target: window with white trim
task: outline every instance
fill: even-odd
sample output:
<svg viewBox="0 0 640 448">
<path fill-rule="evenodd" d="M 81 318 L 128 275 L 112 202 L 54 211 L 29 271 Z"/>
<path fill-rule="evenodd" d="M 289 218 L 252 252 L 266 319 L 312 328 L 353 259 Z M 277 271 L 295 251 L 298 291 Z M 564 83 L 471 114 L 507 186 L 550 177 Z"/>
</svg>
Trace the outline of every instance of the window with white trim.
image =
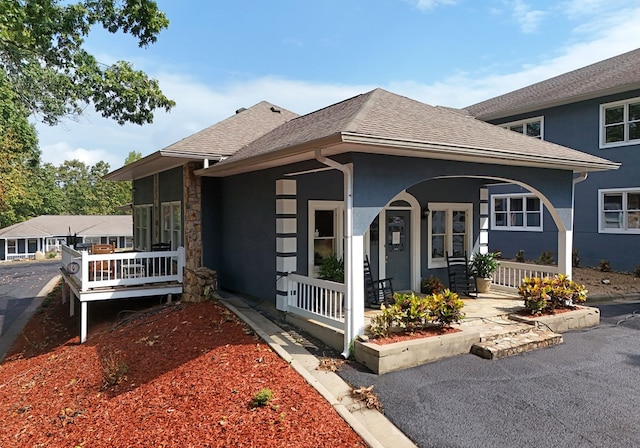
<svg viewBox="0 0 640 448">
<path fill-rule="evenodd" d="M 161 204 L 161 230 L 162 228 L 161 242 L 171 243 L 171 249 L 174 250 L 182 245 L 182 222 L 181 201 L 174 201 L 172 202 L 166 202 Z"/>
<path fill-rule="evenodd" d="M 472 250 L 472 237 L 473 205 L 468 203 L 429 203 L 428 236 L 428 268 L 446 267 L 446 254 L 463 255 L 466 251 L 469 255 Z"/>
<path fill-rule="evenodd" d="M 7 239 L 7 254 L 17 254 L 17 240 L 15 239 Z"/>
<path fill-rule="evenodd" d="M 600 105 L 600 148 L 635 144 L 640 144 L 640 98 L 634 98 Z"/>
<path fill-rule="evenodd" d="M 495 194 L 491 196 L 491 218 L 492 230 L 531 231 L 543 231 L 542 206 L 540 199 L 533 195 Z"/>
<path fill-rule="evenodd" d="M 309 267 L 308 271 L 310 277 L 317 277 L 319 268 L 323 259 L 335 254 L 339 258 L 343 258 L 343 216 L 344 210 L 343 203 L 339 201 L 309 201 L 308 206 L 309 220 L 308 218 L 309 232 L 309 260 L 308 258 Z"/>
<path fill-rule="evenodd" d="M 599 190 L 599 233 L 640 233 L 640 187 L 635 189 L 615 189 Z"/>
<path fill-rule="evenodd" d="M 544 139 L 543 128 L 543 117 L 536 117 L 523 120 L 500 124 L 499 126 L 525 135 L 543 140 Z"/>
<path fill-rule="evenodd" d="M 151 225 L 152 205 L 134 205 L 134 248 L 138 250 L 151 250 Z"/>
</svg>

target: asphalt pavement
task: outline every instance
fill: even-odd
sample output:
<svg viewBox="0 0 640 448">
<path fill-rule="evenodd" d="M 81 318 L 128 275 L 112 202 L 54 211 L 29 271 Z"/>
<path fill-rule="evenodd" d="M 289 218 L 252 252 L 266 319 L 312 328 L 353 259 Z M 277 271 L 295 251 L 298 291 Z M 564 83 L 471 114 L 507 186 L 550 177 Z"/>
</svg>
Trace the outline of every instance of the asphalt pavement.
<svg viewBox="0 0 640 448">
<path fill-rule="evenodd" d="M 587 330 L 564 333 L 564 344 L 498 360 L 485 360 L 469 354 L 401 371 L 378 376 L 352 365 L 341 368 L 339 375 L 353 386 L 373 386 L 383 404 L 386 417 L 420 447 L 537 447 L 640 447 L 640 302 L 601 305 L 601 325 Z"/>
<path fill-rule="evenodd" d="M 53 286 L 52 282 L 56 279 L 59 274 L 60 260 L 48 260 L 33 262 L 14 262 L 0 263 L 0 362 L 4 359 L 6 352 L 38 306 Z"/>
</svg>

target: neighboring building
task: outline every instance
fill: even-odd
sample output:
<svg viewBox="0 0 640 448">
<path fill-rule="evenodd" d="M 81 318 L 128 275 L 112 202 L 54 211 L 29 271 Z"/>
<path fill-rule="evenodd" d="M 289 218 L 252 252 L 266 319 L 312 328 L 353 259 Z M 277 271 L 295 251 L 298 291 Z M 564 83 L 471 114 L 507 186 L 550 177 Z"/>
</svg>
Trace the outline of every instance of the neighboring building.
<svg viewBox="0 0 640 448">
<path fill-rule="evenodd" d="M 291 116 L 268 129 L 259 125 L 264 115 L 282 117 L 272 106 L 250 117 L 247 110 L 227 120 L 245 120 L 237 131 L 250 137 L 237 145 L 237 134 L 221 129 L 226 120 L 208 129 L 221 130 L 208 140 L 204 131 L 107 175 L 108 180 L 134 180 L 134 219 L 136 247 L 144 248 L 152 241 L 173 241 L 179 238 L 164 221 L 163 204 L 175 201 L 184 218 L 180 229 L 191 269 L 203 265 L 217 271 L 220 287 L 274 302 L 278 309 L 316 318 L 329 307 L 345 307 L 332 318 L 343 323 L 345 353 L 351 340 L 364 329 L 364 258 L 367 254 L 378 278 L 393 277 L 395 290 L 418 289 L 422 278 L 434 275 L 446 279 L 446 253 L 488 251 L 488 186 L 506 183 L 517 184 L 533 192 L 547 208 L 556 225 L 555 237 L 560 271 L 571 273 L 573 178 L 578 173 L 616 169 L 618 164 L 549 142 L 528 138 L 446 108 L 434 107 L 378 88 L 303 116 Z M 311 289 L 292 286 L 306 281 L 310 288 L 323 288 L 315 278 L 319 261 L 332 253 L 345 259 L 344 299 L 326 303 L 328 292 L 304 297 Z M 185 143 L 201 135 L 197 157 Z M 153 167 L 174 146 L 173 162 Z M 200 170 L 188 161 L 197 158 L 210 160 Z M 313 308 L 318 300 L 325 300 L 320 307 Z M 287 279 L 296 273 L 294 284 Z"/>
<path fill-rule="evenodd" d="M 118 248 L 132 248 L 132 217 L 128 215 L 95 216 L 77 215 L 44 215 L 5 228 L 0 230 L 0 261 L 10 261 L 18 259 L 34 259 L 36 252 L 48 253 L 60 251 L 61 245 L 66 244 L 67 236 L 77 236 L 81 242 L 88 244 L 113 244 Z"/>
<path fill-rule="evenodd" d="M 640 50 L 638 49 L 470 106 L 465 109 L 476 118 L 529 136 L 558 144 L 621 163 L 619 170 L 593 173 L 575 179 L 575 192 L 573 244 L 582 265 L 597 266 L 601 260 L 608 260 L 614 270 L 633 271 L 640 262 Z M 491 189 L 491 227 L 490 234 L 491 248 L 502 251 L 505 257 L 513 257 L 518 250 L 524 250 L 526 259 L 536 259 L 544 251 L 555 251 L 555 234 L 557 230 L 541 201 L 526 189 L 503 186 Z"/>
</svg>

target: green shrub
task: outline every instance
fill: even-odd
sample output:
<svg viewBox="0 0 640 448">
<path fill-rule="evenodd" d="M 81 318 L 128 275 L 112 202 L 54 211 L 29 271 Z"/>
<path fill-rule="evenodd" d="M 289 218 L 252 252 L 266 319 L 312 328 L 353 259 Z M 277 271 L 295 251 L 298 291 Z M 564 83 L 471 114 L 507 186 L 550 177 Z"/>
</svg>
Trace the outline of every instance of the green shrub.
<svg viewBox="0 0 640 448">
<path fill-rule="evenodd" d="M 521 249 L 516 253 L 515 258 L 516 262 L 525 262 L 525 255 L 524 250 Z"/>
<path fill-rule="evenodd" d="M 524 301 L 525 309 L 532 314 L 539 314 L 544 311 L 552 311 L 558 308 L 572 308 L 576 305 L 585 302 L 587 298 L 587 291 L 583 285 L 576 283 L 569 279 L 566 275 L 560 274 L 551 278 L 547 277 L 543 278 L 526 278 L 517 290 Z"/>
<path fill-rule="evenodd" d="M 634 275 L 636 278 L 640 278 L 640 265 L 637 265 L 634 270 Z"/>
<path fill-rule="evenodd" d="M 554 252 L 550 251 L 543 251 L 537 261 L 538 264 L 545 265 L 553 265 L 554 263 Z"/>
<path fill-rule="evenodd" d="M 461 311 L 465 303 L 456 294 L 446 289 L 442 292 L 433 294 L 423 297 L 417 296 L 413 293 L 405 294 L 398 293 L 394 294 L 395 302 L 389 306 L 381 305 L 381 313 L 372 317 L 368 331 L 372 337 L 386 337 L 393 331 L 411 333 L 435 325 L 441 327 L 446 327 L 463 319 L 465 315 Z"/>
<path fill-rule="evenodd" d="M 498 259 L 501 253 L 497 252 L 491 252 L 484 254 L 478 252 L 474 254 L 471 263 L 471 267 L 476 276 L 480 278 L 491 278 L 495 272 L 498 269 L 499 263 Z"/>
<path fill-rule="evenodd" d="M 431 294 L 435 293 L 442 292 L 445 288 L 443 284 L 438 277 L 430 276 L 430 277 L 421 279 L 421 293 L 426 294 Z"/>
<path fill-rule="evenodd" d="M 273 397 L 273 391 L 267 388 L 263 388 L 254 395 L 252 402 L 253 407 L 262 407 L 266 406 Z"/>
<path fill-rule="evenodd" d="M 340 259 L 334 254 L 330 255 L 330 256 L 323 258 L 320 263 L 318 275 L 320 279 L 333 281 L 340 283 L 344 283 L 344 261 Z"/>
<path fill-rule="evenodd" d="M 611 270 L 610 262 L 607 260 L 600 260 L 599 265 L 599 270 L 602 272 L 610 272 Z"/>
</svg>

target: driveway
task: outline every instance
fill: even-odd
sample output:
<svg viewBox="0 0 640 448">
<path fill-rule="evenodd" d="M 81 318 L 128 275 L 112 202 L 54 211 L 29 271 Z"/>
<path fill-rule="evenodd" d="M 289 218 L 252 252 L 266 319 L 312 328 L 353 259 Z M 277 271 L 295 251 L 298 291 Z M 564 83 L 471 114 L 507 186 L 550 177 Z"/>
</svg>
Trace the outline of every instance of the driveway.
<svg viewBox="0 0 640 448">
<path fill-rule="evenodd" d="M 60 261 L 55 259 L 50 261 L 0 263 L 0 361 L 4 359 L 6 352 L 32 313 L 37 307 L 52 285 L 48 285 L 59 273 Z"/>
<path fill-rule="evenodd" d="M 384 407 L 386 416 L 420 447 L 565 447 L 638 447 L 640 438 L 640 302 L 600 305 L 602 318 L 600 327 L 563 334 L 565 344 L 495 361 L 485 360 L 472 355 L 466 355 L 402 371 L 378 376 L 345 365 L 338 374 L 354 386 L 373 386 Z"/>
</svg>

